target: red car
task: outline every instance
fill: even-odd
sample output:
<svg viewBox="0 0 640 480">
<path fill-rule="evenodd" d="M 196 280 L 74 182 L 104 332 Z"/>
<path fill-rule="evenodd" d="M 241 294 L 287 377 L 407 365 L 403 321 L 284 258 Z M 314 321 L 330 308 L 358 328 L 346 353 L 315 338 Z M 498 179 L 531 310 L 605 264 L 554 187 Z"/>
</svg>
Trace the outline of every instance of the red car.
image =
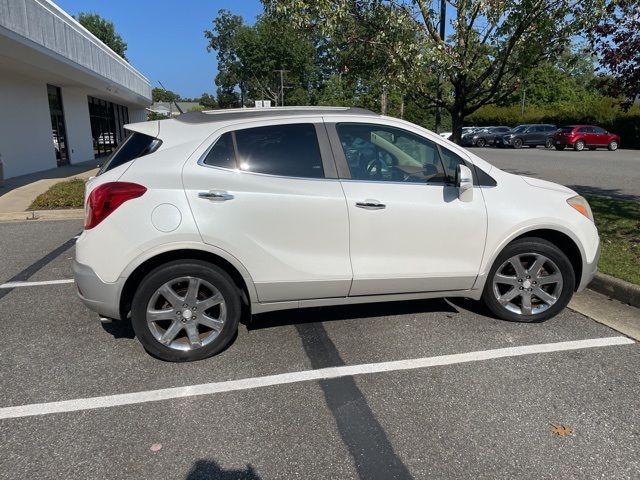
<svg viewBox="0 0 640 480">
<path fill-rule="evenodd" d="M 572 125 L 560 127 L 553 136 L 553 144 L 557 150 L 563 150 L 567 147 L 571 147 L 577 151 L 581 151 L 585 149 L 594 150 L 599 147 L 606 147 L 612 151 L 616 150 L 619 146 L 620 142 L 620 137 L 616 134 L 608 132 L 601 127 L 589 125 Z"/>
</svg>

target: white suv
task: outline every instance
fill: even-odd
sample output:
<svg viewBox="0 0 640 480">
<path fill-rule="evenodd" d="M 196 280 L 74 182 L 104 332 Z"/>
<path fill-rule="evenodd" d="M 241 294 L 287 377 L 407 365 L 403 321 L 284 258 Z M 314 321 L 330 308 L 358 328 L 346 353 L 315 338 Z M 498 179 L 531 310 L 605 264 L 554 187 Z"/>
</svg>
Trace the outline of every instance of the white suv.
<svg viewBox="0 0 640 480">
<path fill-rule="evenodd" d="M 106 319 L 131 319 L 137 337 L 151 354 L 171 362 L 201 359 L 220 352 L 234 337 L 242 311 L 254 313 L 293 308 L 440 297 L 466 297 L 483 300 L 496 317 L 514 321 L 539 321 L 552 317 L 566 306 L 574 291 L 584 288 L 594 275 L 599 255 L 599 237 L 587 202 L 570 189 L 557 184 L 506 173 L 434 133 L 410 123 L 359 109 L 300 107 L 194 112 L 172 119 L 127 125 L 130 135 L 87 186 L 85 230 L 76 243 L 75 280 L 83 302 Z"/>
</svg>

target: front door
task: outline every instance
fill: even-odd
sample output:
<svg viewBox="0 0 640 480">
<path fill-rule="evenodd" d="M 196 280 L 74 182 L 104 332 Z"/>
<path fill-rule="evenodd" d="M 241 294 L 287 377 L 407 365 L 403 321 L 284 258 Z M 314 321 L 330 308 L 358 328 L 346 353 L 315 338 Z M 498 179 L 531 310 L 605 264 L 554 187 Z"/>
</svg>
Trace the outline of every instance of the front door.
<svg viewBox="0 0 640 480">
<path fill-rule="evenodd" d="M 387 125 L 367 123 L 339 123 L 328 125 L 334 139 L 334 156 L 347 167 L 338 170 L 349 172 L 342 181 L 349 211 L 351 263 L 354 277 L 350 296 L 471 289 L 480 267 L 486 237 L 486 213 L 484 201 L 480 189 L 474 189 L 473 198 L 467 201 L 459 200 L 457 188 L 451 183 L 458 163 L 464 162 L 458 155 L 415 133 Z"/>
<path fill-rule="evenodd" d="M 335 162 L 320 150 L 331 156 L 324 124 L 294 123 L 273 124 L 248 128 L 244 125 L 233 131 L 221 131 L 199 161 L 192 159 L 184 166 L 183 177 L 186 194 L 204 242 L 224 250 L 239 260 L 249 272 L 256 287 L 260 302 L 270 302 L 347 296 L 352 277 L 349 255 L 349 232 L 347 208 L 340 183 L 335 174 Z"/>
</svg>

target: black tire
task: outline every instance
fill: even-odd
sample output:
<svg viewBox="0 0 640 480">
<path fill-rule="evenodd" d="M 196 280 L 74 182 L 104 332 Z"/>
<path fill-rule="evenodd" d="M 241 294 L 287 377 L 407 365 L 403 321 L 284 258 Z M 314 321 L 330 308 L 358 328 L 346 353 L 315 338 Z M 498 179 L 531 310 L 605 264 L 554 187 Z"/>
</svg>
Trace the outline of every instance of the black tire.
<svg viewBox="0 0 640 480">
<path fill-rule="evenodd" d="M 231 278 L 225 271 L 210 263 L 198 260 L 181 260 L 170 262 L 155 269 L 142 280 L 133 298 L 131 313 L 132 325 L 138 339 L 146 350 L 154 357 L 171 362 L 185 362 L 205 359 L 218 353 L 228 346 L 236 335 L 241 314 L 241 306 L 240 291 Z M 147 307 L 153 295 L 161 286 L 170 281 L 182 277 L 196 277 L 207 282 L 217 289 L 223 298 L 226 309 L 226 319 L 218 335 L 209 343 L 200 347 L 189 350 L 180 350 L 164 345 L 154 337 L 147 322 Z"/>
<path fill-rule="evenodd" d="M 546 139 L 545 144 L 545 148 L 549 149 L 553 148 L 554 144 L 553 138 L 550 137 Z"/>
<path fill-rule="evenodd" d="M 476 143 L 476 146 L 479 147 L 485 147 L 486 143 L 486 140 L 483 138 L 479 138 Z"/>
<path fill-rule="evenodd" d="M 583 151 L 586 145 L 587 144 L 583 141 L 585 140 L 577 140 L 574 145 L 574 150 L 577 151 Z"/>
<path fill-rule="evenodd" d="M 613 151 L 617 150 L 619 146 L 618 142 L 614 140 L 608 144 L 608 150 Z"/>
<path fill-rule="evenodd" d="M 541 322 L 554 316 L 564 309 L 569 302 L 575 290 L 575 275 L 572 265 L 564 253 L 557 247 L 549 241 L 535 237 L 518 239 L 508 245 L 497 257 L 490 271 L 483 291 L 482 300 L 490 311 L 500 319 L 517 322 Z M 525 259 L 528 254 L 545 256 L 557 266 L 562 277 L 561 293 L 557 297 L 556 302 L 543 311 L 529 315 L 513 312 L 501 304 L 496 297 L 493 281 L 498 269 L 506 262 L 516 255 L 522 255 Z"/>
<path fill-rule="evenodd" d="M 559 151 L 563 151 L 565 148 L 565 146 L 563 145 L 557 145 L 556 144 L 555 149 Z"/>
<path fill-rule="evenodd" d="M 517 138 L 513 140 L 512 144 L 514 148 L 518 149 L 522 148 L 523 144 L 523 143 L 522 139 L 518 138 Z"/>
</svg>

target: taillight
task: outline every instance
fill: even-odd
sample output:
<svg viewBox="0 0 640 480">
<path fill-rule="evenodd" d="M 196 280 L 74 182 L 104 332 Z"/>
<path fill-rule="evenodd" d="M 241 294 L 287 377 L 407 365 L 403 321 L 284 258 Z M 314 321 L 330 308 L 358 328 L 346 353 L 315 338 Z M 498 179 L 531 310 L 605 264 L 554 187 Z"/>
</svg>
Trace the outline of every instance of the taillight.
<svg viewBox="0 0 640 480">
<path fill-rule="evenodd" d="M 110 182 L 101 185 L 92 190 L 88 197 L 85 209 L 85 221 L 84 228 L 88 230 L 96 226 L 126 201 L 142 196 L 147 191 L 146 187 L 138 184 L 127 182 Z"/>
</svg>

